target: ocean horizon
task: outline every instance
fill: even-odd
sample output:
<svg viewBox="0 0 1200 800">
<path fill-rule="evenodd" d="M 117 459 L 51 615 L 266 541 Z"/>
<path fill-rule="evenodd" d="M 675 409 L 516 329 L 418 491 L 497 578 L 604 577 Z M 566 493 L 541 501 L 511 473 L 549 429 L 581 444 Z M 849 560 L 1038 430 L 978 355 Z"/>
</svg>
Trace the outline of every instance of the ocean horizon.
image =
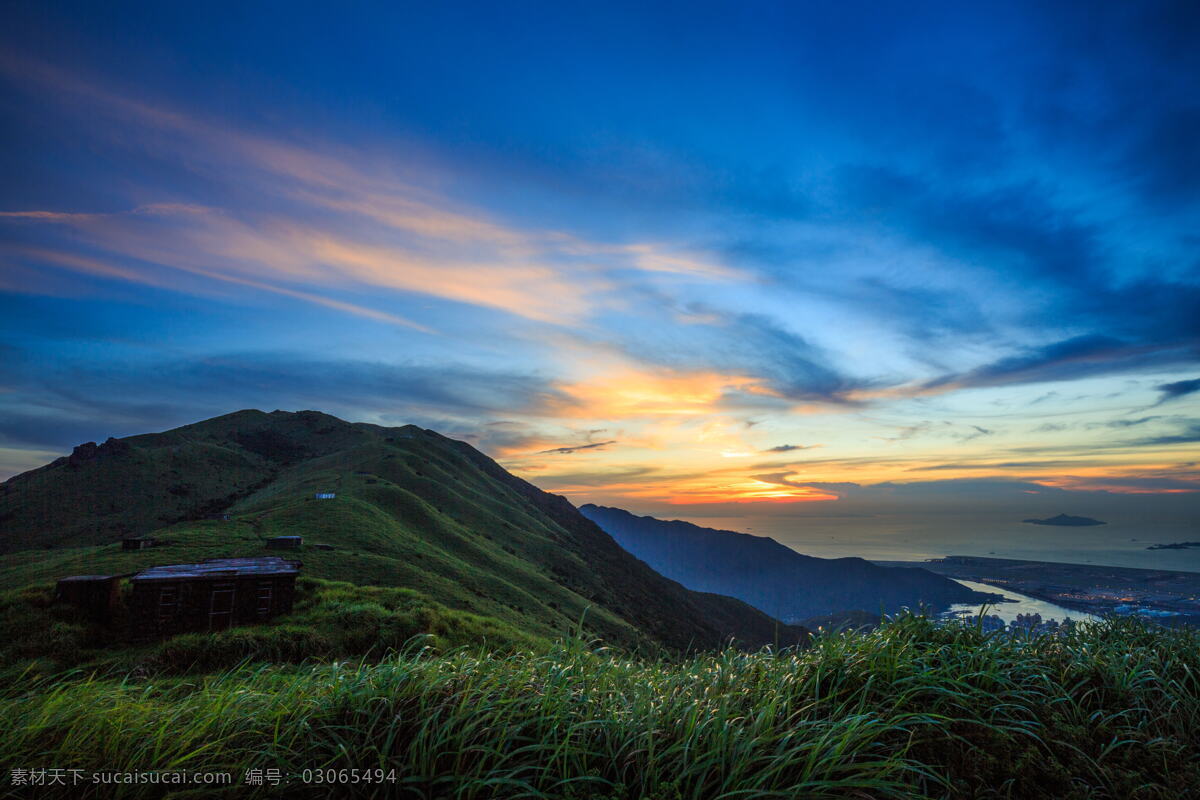
<svg viewBox="0 0 1200 800">
<path fill-rule="evenodd" d="M 1200 540 L 1200 525 L 1176 519 L 1108 519 L 1105 525 L 1088 527 L 1058 527 L 1023 523 L 1021 514 L 1015 512 L 1010 519 L 968 514 L 922 515 L 888 514 L 853 516 L 754 517 L 657 515 L 664 519 L 680 519 L 701 526 L 770 537 L 802 554 L 823 558 L 860 557 L 872 560 L 920 561 L 952 555 L 961 555 L 1195 572 L 1200 572 L 1200 548 L 1148 550 L 1149 545 Z"/>
</svg>

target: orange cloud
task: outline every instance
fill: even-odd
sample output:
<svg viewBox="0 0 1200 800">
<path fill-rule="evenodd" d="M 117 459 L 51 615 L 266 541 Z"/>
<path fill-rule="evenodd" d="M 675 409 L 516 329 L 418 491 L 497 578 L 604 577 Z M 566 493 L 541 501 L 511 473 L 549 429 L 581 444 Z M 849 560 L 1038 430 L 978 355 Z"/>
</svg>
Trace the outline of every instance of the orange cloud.
<svg viewBox="0 0 1200 800">
<path fill-rule="evenodd" d="M 718 402 L 727 391 L 734 389 L 745 391 L 763 390 L 753 377 L 701 371 L 685 372 L 640 370 L 634 367 L 626 367 L 573 383 L 560 385 L 561 390 L 577 402 L 563 411 L 572 416 L 602 419 L 620 419 L 633 417 L 680 416 L 699 416 L 713 413 Z"/>
<path fill-rule="evenodd" d="M 535 320 L 549 322 L 567 322 L 587 312 L 589 305 L 587 295 L 601 286 L 599 281 L 571 280 L 562 273 L 544 265 L 532 264 L 463 263 L 424 259 L 399 249 L 368 246 L 329 236 L 306 236 L 305 241 L 316 262 L 333 268 L 340 274 L 366 284 L 435 295 L 443 298 L 502 310 Z"/>
<path fill-rule="evenodd" d="M 73 225 L 86 244 L 107 250 L 110 255 L 211 275 L 220 280 L 252 281 L 273 292 L 302 299 L 322 296 L 319 289 L 352 281 L 366 286 L 418 293 L 503 311 L 539 322 L 568 324 L 618 300 L 609 272 L 626 268 L 712 280 L 739 279 L 745 277 L 698 254 L 663 244 L 593 242 L 570 234 L 505 225 L 478 210 L 458 208 L 444 197 L 402 179 L 386 158 L 375 159 L 256 136 L 124 96 L 36 59 L 19 60 L 10 54 L 0 57 L 0 72 L 66 99 L 73 111 L 117 122 L 122 140 L 135 135 L 141 145 L 264 194 L 285 197 L 302 205 L 303 219 L 266 218 L 176 203 L 150 203 L 125 214 L 109 215 L 36 210 L 3 212 L 0 218 Z M 430 168 L 405 164 L 404 174 Z"/>
<path fill-rule="evenodd" d="M 676 487 L 664 500 L 671 504 L 755 503 L 788 503 L 830 501 L 838 499 L 838 495 L 810 487 L 786 487 L 751 479 L 724 484 Z"/>
<path fill-rule="evenodd" d="M 746 476 L 738 476 L 716 472 L 708 475 L 676 478 L 663 478 L 650 482 L 622 483 L 608 484 L 603 487 L 603 492 L 636 500 L 661 502 L 673 505 L 734 503 L 786 503 L 831 501 L 839 499 L 837 495 L 817 488 L 802 486 L 782 486 Z M 556 491 L 570 494 L 574 491 L 596 493 L 596 486 L 572 488 L 574 487 L 556 487 Z"/>
<path fill-rule="evenodd" d="M 1135 495 L 1182 494 L 1200 492 L 1200 482 L 1194 488 L 1176 487 L 1159 487 L 1131 485 L 1117 476 L 1109 479 L 1097 478 L 1085 478 L 1078 476 L 1065 476 L 1061 478 L 1043 478 L 1032 481 L 1047 487 L 1076 491 L 1101 491 L 1110 493 Z"/>
<path fill-rule="evenodd" d="M 1193 469 L 1170 464 L 1136 465 L 1115 465 L 1088 469 L 1072 469 L 1069 475 L 1040 476 L 1030 479 L 1040 485 L 1062 489 L 1081 491 L 1103 491 L 1118 494 L 1174 494 L 1200 492 L 1200 474 Z"/>
</svg>

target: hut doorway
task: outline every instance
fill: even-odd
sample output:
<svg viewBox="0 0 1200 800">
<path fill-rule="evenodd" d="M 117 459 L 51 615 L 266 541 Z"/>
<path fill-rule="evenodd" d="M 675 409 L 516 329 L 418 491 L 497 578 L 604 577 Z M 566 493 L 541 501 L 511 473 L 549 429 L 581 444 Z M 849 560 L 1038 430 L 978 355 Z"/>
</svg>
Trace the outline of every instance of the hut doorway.
<svg viewBox="0 0 1200 800">
<path fill-rule="evenodd" d="M 215 631 L 228 629 L 232 624 L 236 587 L 234 582 L 217 583 L 212 587 L 209 618 L 209 630 Z"/>
</svg>

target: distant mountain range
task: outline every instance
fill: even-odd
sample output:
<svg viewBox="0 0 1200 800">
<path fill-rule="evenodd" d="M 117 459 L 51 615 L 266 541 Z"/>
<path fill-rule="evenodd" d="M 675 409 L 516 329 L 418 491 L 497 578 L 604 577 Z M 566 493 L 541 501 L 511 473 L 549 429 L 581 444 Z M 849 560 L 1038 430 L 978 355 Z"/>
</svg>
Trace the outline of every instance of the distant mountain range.
<svg viewBox="0 0 1200 800">
<path fill-rule="evenodd" d="M 304 536 L 303 575 L 368 585 L 402 587 L 453 609 L 474 613 L 546 639 L 583 627 L 584 633 L 624 647 L 661 646 L 678 650 L 723 646 L 731 637 L 748 646 L 801 643 L 808 632 L 782 624 L 740 600 L 686 589 L 635 558 L 561 497 L 551 495 L 514 476 L 468 445 L 414 426 L 392 428 L 350 423 L 322 413 L 246 410 L 164 432 L 80 445 L 72 454 L 0 484 L 0 589 L 13 589 L 74 574 L 128 573 L 153 564 L 192 562 L 203 558 L 262 555 L 267 538 L 284 535 Z M 122 537 L 153 534 L 160 546 L 123 551 Z"/>
<path fill-rule="evenodd" d="M 782 620 L 797 621 L 855 610 L 892 613 L 906 607 L 915 609 L 923 604 L 942 609 L 954 603 L 982 603 L 990 597 L 922 568 L 881 567 L 860 558 L 824 559 L 803 555 L 769 538 L 730 531 L 706 528 L 682 521 L 666 521 L 647 516 L 637 516 L 620 509 L 587 504 L 578 510 L 610 534 L 620 545 L 658 571 L 692 589 L 734 596 Z"/>
<path fill-rule="evenodd" d="M 1080 527 L 1104 525 L 1106 522 L 1087 517 L 1077 516 L 1072 516 L 1060 513 L 1059 515 L 1044 519 L 1037 519 L 1033 518 L 1023 520 L 1024 523 L 1049 526 Z"/>
</svg>

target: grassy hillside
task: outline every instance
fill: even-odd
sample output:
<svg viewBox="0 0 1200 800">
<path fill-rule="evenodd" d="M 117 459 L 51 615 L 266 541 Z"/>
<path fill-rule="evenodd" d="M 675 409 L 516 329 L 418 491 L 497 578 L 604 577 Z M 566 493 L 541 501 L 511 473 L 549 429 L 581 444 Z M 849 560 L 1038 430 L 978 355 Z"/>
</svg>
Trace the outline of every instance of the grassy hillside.
<svg viewBox="0 0 1200 800">
<path fill-rule="evenodd" d="M 293 612 L 261 624 L 241 626 L 218 632 L 189 633 L 151 642 L 131 641 L 123 613 L 104 623 L 83 618 L 73 606 L 54 602 L 52 586 L 43 585 L 0 593 L 0 681 L 26 682 L 36 677 L 78 672 L 161 676 L 229 669 L 245 662 L 297 663 L 338 659 L 381 658 L 393 652 L 415 647 L 440 652 L 464 646 L 483 647 L 496 652 L 549 649 L 553 641 L 497 619 L 451 609 L 414 590 L 361 585 L 313 578 L 300 578 Z"/>
<path fill-rule="evenodd" d="M 801 641 L 804 636 L 737 600 L 685 590 L 631 556 L 563 499 L 540 492 L 468 446 L 423 429 L 352 425 L 318 413 L 241 412 L 176 430 L 109 443 L 8 481 L 0 493 L 4 554 L 0 568 L 0 762 L 13 768 L 124 772 L 228 772 L 229 784 L 177 786 L 179 797 L 312 796 L 681 800 L 685 798 L 1127 798 L 1153 800 L 1188 797 L 1200 781 L 1200 633 L 1116 620 L 1050 634 L 985 633 L 980 627 L 904 615 L 867 632 L 822 635 L 808 649 L 712 650 L 735 634 L 743 644 Z M 53 578 L 75 573 L 126 573 L 153 564 L 263 553 L 267 537 L 304 535 L 303 569 L 293 613 L 260 625 L 132 643 L 120 615 L 106 623 L 82 620 L 77 609 L 53 601 Z M 38 786 L 38 797 L 112 797 L 112 784 Z M 288 786 L 247 787 L 246 770 L 277 770 L 292 777 Z M 153 533 L 161 546 L 126 553 L 117 541 L 124 533 Z M 122 797 L 161 797 L 162 784 L 126 784 Z M 10 773 L 3 793 L 23 796 Z M 337 492 L 335 500 L 313 500 L 317 491 Z"/>
<path fill-rule="evenodd" d="M 1129 620 L 1082 626 L 1061 636 L 988 634 L 971 625 L 938 626 L 920 617 L 901 617 L 870 633 L 824 636 L 810 649 L 780 653 L 728 651 L 676 661 L 635 660 L 571 643 L 547 653 L 500 656 L 469 650 L 432 657 L 413 653 L 375 664 L 344 663 L 301 668 L 258 665 L 202 679 L 111 680 L 85 679 L 65 683 L 7 682 L 0 689 L 0 716 L 6 723 L 0 762 L 13 765 L 128 771 L 144 769 L 228 771 L 236 785 L 225 792 L 201 786 L 197 796 L 248 796 L 242 778 L 251 767 L 293 775 L 286 796 L 592 798 L 665 800 L 764 797 L 845 798 L 1034 798 L 1146 800 L 1193 797 L 1200 775 L 1200 633 L 1154 628 Z M 331 791 L 327 784 L 302 783 L 304 769 L 378 770 L 380 778 Z M 48 797 L 109 796 L 75 786 L 38 793 Z M 127 797 L 159 797 L 163 787 L 127 786 Z"/>
<path fill-rule="evenodd" d="M 519 480 L 467 445 L 412 426 L 391 428 L 349 423 L 321 413 L 244 411 L 162 433 L 115 440 L 8 480 L 0 491 L 0 546 L 6 554 L 0 567 L 0 589 L 16 589 L 71 574 L 131 572 L 149 565 L 190 561 L 208 557 L 261 555 L 268 537 L 301 534 L 308 546 L 298 554 L 306 576 L 385 587 L 404 587 L 445 608 L 485 617 L 536 638 L 554 639 L 584 622 L 587 633 L 619 646 L 719 647 L 732 636 L 749 645 L 797 642 L 804 632 L 783 625 L 738 600 L 688 591 L 632 557 L 566 502 Z M 148 550 L 123 552 L 118 541 L 126 534 L 152 534 L 164 543 Z M 315 492 L 336 492 L 334 500 L 314 500 Z M 215 513 L 228 514 L 229 521 L 203 519 Z M 315 550 L 313 543 L 333 544 L 335 550 Z"/>
</svg>

